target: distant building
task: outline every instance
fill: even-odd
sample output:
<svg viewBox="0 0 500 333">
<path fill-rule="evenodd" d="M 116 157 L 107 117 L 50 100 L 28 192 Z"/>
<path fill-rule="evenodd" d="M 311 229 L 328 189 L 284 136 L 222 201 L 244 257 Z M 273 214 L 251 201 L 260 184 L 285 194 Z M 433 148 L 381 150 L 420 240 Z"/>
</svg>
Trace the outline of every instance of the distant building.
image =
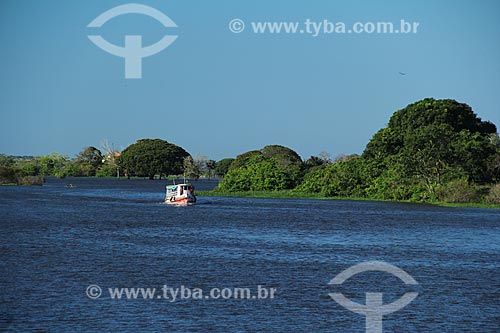
<svg viewBox="0 0 500 333">
<path fill-rule="evenodd" d="M 114 162 L 117 157 L 121 156 L 121 152 L 110 152 L 112 153 L 108 153 L 103 157 L 102 162 L 102 163 L 109 162 L 109 161 Z"/>
</svg>

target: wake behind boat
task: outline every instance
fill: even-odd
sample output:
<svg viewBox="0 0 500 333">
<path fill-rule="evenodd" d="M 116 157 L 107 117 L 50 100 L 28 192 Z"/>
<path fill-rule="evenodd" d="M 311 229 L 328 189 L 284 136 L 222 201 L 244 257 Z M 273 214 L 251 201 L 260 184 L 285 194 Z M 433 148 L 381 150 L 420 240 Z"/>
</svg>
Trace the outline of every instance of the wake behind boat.
<svg viewBox="0 0 500 333">
<path fill-rule="evenodd" d="M 197 201 L 194 191 L 194 187 L 190 184 L 182 183 L 184 184 L 170 185 L 166 186 L 166 192 L 165 203 L 175 205 L 193 205 Z"/>
</svg>

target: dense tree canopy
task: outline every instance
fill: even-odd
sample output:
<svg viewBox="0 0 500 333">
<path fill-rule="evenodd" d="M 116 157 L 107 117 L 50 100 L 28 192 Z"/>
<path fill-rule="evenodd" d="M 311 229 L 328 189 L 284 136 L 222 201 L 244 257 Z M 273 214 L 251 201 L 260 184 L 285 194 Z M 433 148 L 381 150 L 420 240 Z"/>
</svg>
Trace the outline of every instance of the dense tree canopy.
<svg viewBox="0 0 500 333">
<path fill-rule="evenodd" d="M 264 156 L 276 159 L 287 175 L 288 175 L 289 179 L 287 186 L 287 188 L 293 188 L 299 184 L 302 180 L 303 174 L 303 163 L 301 157 L 294 151 L 290 148 L 278 145 L 268 145 L 261 149 L 261 152 Z"/>
<path fill-rule="evenodd" d="M 224 177 L 227 173 L 228 172 L 231 165 L 235 159 L 233 158 L 226 158 L 216 162 L 216 164 L 215 173 L 217 177 Z"/>
<path fill-rule="evenodd" d="M 350 155 L 332 161 L 328 158 L 312 157 L 305 162 L 294 152 L 288 148 L 280 146 L 267 146 L 260 150 L 250 151 L 238 156 L 231 165 L 228 173 L 219 186 L 219 190 L 232 191 L 293 189 L 301 193 L 318 193 L 330 197 L 360 197 L 376 199 L 390 199 L 394 200 L 472 202 L 481 197 L 488 202 L 497 202 L 499 186 L 486 186 L 486 184 L 500 181 L 500 141 L 494 124 L 480 119 L 468 105 L 451 100 L 437 100 L 429 98 L 412 104 L 394 113 L 390 119 L 387 127 L 378 131 L 367 145 L 362 156 Z"/>
<path fill-rule="evenodd" d="M 227 191 L 268 190 L 277 190 L 294 188 L 301 180 L 302 174 L 302 161 L 299 155 L 294 151 L 286 147 L 275 145 L 271 145 L 259 150 L 250 151 L 240 155 L 231 163 L 229 170 L 222 182 L 219 184 L 218 189 Z"/>
<path fill-rule="evenodd" d="M 103 157 L 101 151 L 93 146 L 90 146 L 83 149 L 77 156 L 73 161 L 68 162 L 58 175 L 62 176 L 96 176 L 99 169 L 103 163 Z"/>
<path fill-rule="evenodd" d="M 12 167 L 15 163 L 14 159 L 11 157 L 4 154 L 0 154 L 0 166 L 5 167 Z"/>
<path fill-rule="evenodd" d="M 236 158 L 230 165 L 229 170 L 232 170 L 237 169 L 243 167 L 253 158 L 257 156 L 262 156 L 262 155 L 261 151 L 257 150 L 252 150 L 239 155 Z"/>
<path fill-rule="evenodd" d="M 228 191 L 232 192 L 237 191 L 271 191 L 287 189 L 291 181 L 290 177 L 286 172 L 277 159 L 259 154 L 261 155 L 254 155 L 248 158 L 243 166 L 230 170 L 216 188 L 221 191 Z"/>
<path fill-rule="evenodd" d="M 495 153 L 495 148 L 492 142 L 492 137 L 496 132 L 495 124 L 481 120 L 468 105 L 451 100 L 436 100 L 429 98 L 409 105 L 405 108 L 394 113 L 387 126 L 376 133 L 368 144 L 363 154 L 364 158 L 373 162 L 377 165 L 378 176 L 386 177 L 389 169 L 394 178 L 415 183 L 423 182 L 430 192 L 444 182 L 459 178 L 465 178 L 472 182 L 486 182 L 491 180 L 491 175 L 488 171 L 488 162 Z"/>
<path fill-rule="evenodd" d="M 35 162 L 33 157 L 16 157 L 8 156 L 4 154 L 0 154 L 0 185 L 42 185 L 43 181 L 43 177 L 40 173 L 40 169 L 37 162 Z"/>
<path fill-rule="evenodd" d="M 190 155 L 182 148 L 166 141 L 159 139 L 141 139 L 126 148 L 122 153 L 118 159 L 118 163 L 125 171 L 128 175 L 132 175 L 146 177 L 153 179 L 155 175 L 164 176 L 182 174 L 184 158 Z"/>
<path fill-rule="evenodd" d="M 365 188 L 367 183 L 368 177 L 366 170 L 366 166 L 363 159 L 356 155 L 345 158 L 333 164 L 322 164 L 311 169 L 305 176 L 303 182 L 295 189 L 300 192 L 313 193 L 320 193 L 329 197 L 348 197 L 352 196 L 357 197 L 363 197 L 365 194 Z"/>
<path fill-rule="evenodd" d="M 36 162 L 39 166 L 40 172 L 43 176 L 59 176 L 61 171 L 68 162 L 69 160 L 68 156 L 56 153 L 51 153 L 51 154 L 39 157 Z"/>
<path fill-rule="evenodd" d="M 103 156 L 100 150 L 92 146 L 91 146 L 84 148 L 79 154 L 76 159 L 75 162 L 80 163 L 87 163 L 94 167 L 94 168 L 98 168 L 102 164 Z"/>
</svg>

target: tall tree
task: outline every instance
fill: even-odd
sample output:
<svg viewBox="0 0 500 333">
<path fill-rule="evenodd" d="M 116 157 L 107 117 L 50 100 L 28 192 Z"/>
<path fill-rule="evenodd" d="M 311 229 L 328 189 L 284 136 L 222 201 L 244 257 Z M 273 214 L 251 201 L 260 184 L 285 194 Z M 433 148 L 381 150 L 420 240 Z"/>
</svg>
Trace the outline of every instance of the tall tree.
<svg viewBox="0 0 500 333">
<path fill-rule="evenodd" d="M 41 175 L 46 176 L 59 176 L 59 174 L 63 169 L 67 163 L 68 163 L 69 159 L 67 155 L 63 155 L 56 153 L 50 153 L 52 154 L 42 156 L 38 158 L 38 163 L 40 170 Z"/>
<path fill-rule="evenodd" d="M 184 149 L 176 145 L 160 139 L 141 139 L 126 148 L 118 158 L 118 163 L 125 171 L 128 176 L 132 175 L 153 178 L 157 175 L 161 178 L 163 176 L 182 174 L 184 169 L 183 163 L 185 157 L 190 156 Z"/>
<path fill-rule="evenodd" d="M 413 179 L 424 182 L 430 192 L 444 181 L 465 177 L 472 182 L 482 182 L 489 181 L 488 162 L 496 150 L 489 137 L 496 132 L 496 126 L 490 122 L 482 121 L 472 110 L 470 106 L 451 100 L 436 100 L 429 98 L 412 104 L 401 110 L 395 112 L 391 118 L 387 127 L 377 132 L 367 146 L 363 154 L 364 158 L 377 161 L 380 167 L 378 171 L 380 175 L 389 169 L 394 170 L 400 179 Z"/>
<path fill-rule="evenodd" d="M 221 160 L 216 163 L 215 175 L 218 177 L 224 177 L 227 173 L 228 172 L 231 165 L 235 159 L 233 158 L 226 158 Z"/>
<path fill-rule="evenodd" d="M 98 168 L 102 163 L 103 158 L 102 154 L 100 150 L 92 146 L 90 146 L 85 148 L 80 152 L 76 158 L 75 162 L 80 163 L 87 163 L 91 165 L 95 168 Z"/>
<path fill-rule="evenodd" d="M 102 173 L 107 176 L 111 176 L 116 175 L 117 178 L 120 178 L 120 167 L 118 166 L 117 159 L 120 154 L 120 150 L 116 149 L 113 143 L 110 143 L 107 139 L 101 140 L 101 149 L 104 153 L 103 160 L 104 165 L 101 171 L 106 171 Z"/>
<path fill-rule="evenodd" d="M 293 188 L 298 185 L 301 181 L 303 176 L 303 163 L 301 157 L 293 150 L 287 147 L 279 145 L 268 145 L 261 149 L 262 154 L 267 157 L 275 158 L 284 169 L 286 173 L 289 177 L 289 184 L 287 184 L 287 188 Z"/>
<path fill-rule="evenodd" d="M 217 162 L 214 160 L 207 160 L 206 162 L 206 166 L 208 174 L 208 178 L 216 177 L 215 176 L 215 171 L 217 166 Z"/>
<path fill-rule="evenodd" d="M 0 166 L 7 167 L 12 167 L 15 163 L 14 159 L 10 156 L 8 156 L 4 154 L 0 154 Z"/>
<path fill-rule="evenodd" d="M 302 175 L 303 163 L 299 155 L 294 151 L 289 148 L 277 145 L 270 145 L 258 150 L 250 151 L 240 155 L 231 163 L 228 171 L 218 188 L 222 190 L 229 191 L 260 190 L 269 190 L 292 189 L 300 182 Z"/>
<path fill-rule="evenodd" d="M 191 157 L 193 156 L 188 156 L 184 158 L 183 163 L 184 171 L 184 175 L 190 178 L 198 179 L 200 177 L 201 173 L 200 167 L 198 163 Z"/>
</svg>

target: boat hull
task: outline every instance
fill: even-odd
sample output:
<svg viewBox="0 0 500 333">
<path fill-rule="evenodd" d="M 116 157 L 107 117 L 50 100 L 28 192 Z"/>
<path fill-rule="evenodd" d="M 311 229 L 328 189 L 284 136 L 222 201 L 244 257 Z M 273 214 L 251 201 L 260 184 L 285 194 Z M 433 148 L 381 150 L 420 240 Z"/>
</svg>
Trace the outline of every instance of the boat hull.
<svg viewBox="0 0 500 333">
<path fill-rule="evenodd" d="M 165 201 L 166 204 L 173 205 L 183 206 L 192 205 L 196 203 L 196 199 L 186 197 L 182 198 L 178 198 L 173 197 L 169 198 L 166 198 Z"/>
</svg>

